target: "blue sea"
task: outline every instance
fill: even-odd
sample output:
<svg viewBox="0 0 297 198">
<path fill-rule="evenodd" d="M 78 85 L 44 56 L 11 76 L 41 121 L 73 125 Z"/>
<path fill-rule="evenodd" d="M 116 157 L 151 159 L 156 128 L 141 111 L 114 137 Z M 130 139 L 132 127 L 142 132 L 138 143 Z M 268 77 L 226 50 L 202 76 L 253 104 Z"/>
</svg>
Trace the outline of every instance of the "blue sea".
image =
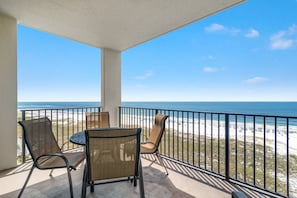
<svg viewBox="0 0 297 198">
<path fill-rule="evenodd" d="M 137 107 L 158 109 L 181 110 L 192 111 L 209 112 L 222 113 L 245 114 L 267 115 L 282 116 L 297 116 L 297 102 L 123 102 L 121 106 L 128 107 Z M 25 109 L 50 108 L 58 108 L 81 107 L 96 107 L 101 105 L 100 102 L 18 102 L 18 110 Z"/>
</svg>

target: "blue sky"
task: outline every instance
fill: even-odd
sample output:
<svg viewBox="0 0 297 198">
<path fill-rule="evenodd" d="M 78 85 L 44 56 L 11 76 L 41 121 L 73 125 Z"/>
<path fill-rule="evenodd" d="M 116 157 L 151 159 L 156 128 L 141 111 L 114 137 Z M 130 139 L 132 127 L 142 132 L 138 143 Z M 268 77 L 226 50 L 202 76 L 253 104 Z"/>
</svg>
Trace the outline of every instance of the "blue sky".
<svg viewBox="0 0 297 198">
<path fill-rule="evenodd" d="M 297 0 L 250 0 L 245 3 L 219 13 L 140 45 L 122 52 L 122 101 L 297 101 L 296 87 L 297 83 Z M 100 49 L 92 47 L 22 26 L 18 26 L 18 101 L 100 101 Z"/>
</svg>

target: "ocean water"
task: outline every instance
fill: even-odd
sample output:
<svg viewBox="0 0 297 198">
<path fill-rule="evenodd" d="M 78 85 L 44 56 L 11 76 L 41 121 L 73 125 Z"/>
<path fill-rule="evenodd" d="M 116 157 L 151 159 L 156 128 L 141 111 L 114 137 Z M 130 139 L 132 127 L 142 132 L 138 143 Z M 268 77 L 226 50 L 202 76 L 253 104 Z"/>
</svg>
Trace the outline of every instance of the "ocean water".
<svg viewBox="0 0 297 198">
<path fill-rule="evenodd" d="M 101 105 L 100 102 L 18 102 L 18 108 L 19 110 L 28 109 L 38 109 L 47 108 L 51 108 L 56 109 L 54 108 L 59 108 L 84 107 L 97 107 Z"/>
<path fill-rule="evenodd" d="M 264 115 L 283 116 L 297 116 L 297 102 L 123 102 L 121 106 L 128 107 L 136 107 L 158 109 L 180 110 L 191 111 L 209 112 L 220 113 L 246 114 Z M 18 110 L 25 109 L 50 108 L 58 108 L 81 107 L 97 107 L 101 105 L 101 102 L 18 102 Z"/>
</svg>

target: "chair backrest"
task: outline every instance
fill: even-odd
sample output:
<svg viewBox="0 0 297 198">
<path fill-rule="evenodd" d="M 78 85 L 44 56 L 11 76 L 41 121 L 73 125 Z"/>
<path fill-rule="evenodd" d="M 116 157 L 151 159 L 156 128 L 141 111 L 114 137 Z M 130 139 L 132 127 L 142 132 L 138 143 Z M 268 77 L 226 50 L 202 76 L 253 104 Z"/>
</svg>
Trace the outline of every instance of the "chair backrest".
<svg viewBox="0 0 297 198">
<path fill-rule="evenodd" d="M 125 177 L 132 176 L 137 176 L 138 172 L 138 168 L 140 151 L 140 138 L 141 128 L 131 128 L 127 129 L 121 128 L 110 128 L 108 129 L 91 129 L 85 131 L 86 135 L 86 154 L 87 164 L 89 176 L 90 181 Z"/>
<path fill-rule="evenodd" d="M 18 122 L 22 127 L 23 131 L 23 136 L 31 156 L 34 162 L 36 162 L 36 160 L 39 156 L 50 153 L 61 153 L 61 150 L 52 131 L 52 124 L 50 120 L 46 117 L 44 118 L 34 119 L 30 120 L 26 120 Z"/>
<path fill-rule="evenodd" d="M 110 127 L 109 112 L 87 112 L 86 115 L 86 127 L 87 129 L 100 128 L 108 128 Z"/>
<path fill-rule="evenodd" d="M 162 138 L 163 134 L 165 130 L 165 122 L 168 117 L 167 115 L 159 114 L 158 113 L 155 117 L 154 124 L 149 136 L 148 141 L 149 142 L 153 143 L 155 146 L 155 150 L 157 150 Z"/>
</svg>

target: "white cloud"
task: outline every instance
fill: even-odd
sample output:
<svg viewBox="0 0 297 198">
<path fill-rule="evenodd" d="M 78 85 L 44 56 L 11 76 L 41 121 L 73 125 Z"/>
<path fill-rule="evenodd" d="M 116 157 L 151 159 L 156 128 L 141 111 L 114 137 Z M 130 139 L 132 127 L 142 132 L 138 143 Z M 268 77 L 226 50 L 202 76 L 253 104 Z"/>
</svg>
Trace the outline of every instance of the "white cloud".
<svg viewBox="0 0 297 198">
<path fill-rule="evenodd" d="M 136 79 L 140 80 L 144 80 L 152 76 L 153 76 L 153 72 L 151 71 L 147 71 L 144 75 L 140 76 L 137 76 Z"/>
<path fill-rule="evenodd" d="M 219 72 L 220 70 L 220 69 L 212 67 L 204 67 L 203 70 L 204 72 L 209 73 Z"/>
<path fill-rule="evenodd" d="M 271 49 L 276 50 L 281 50 L 290 48 L 296 44 L 297 42 L 297 24 L 296 26 L 295 24 L 291 26 L 286 30 L 279 31 L 279 32 L 271 36 L 270 41 L 271 41 L 270 45 Z"/>
<path fill-rule="evenodd" d="M 211 32 L 221 32 L 228 33 L 232 35 L 238 34 L 240 31 L 239 29 L 231 27 L 232 28 L 226 27 L 220 24 L 214 23 L 215 24 L 211 24 L 210 26 L 205 27 L 205 31 L 213 33 Z"/>
<path fill-rule="evenodd" d="M 204 29 L 208 32 L 213 32 L 224 31 L 225 29 L 226 28 L 222 25 L 218 24 L 213 24 L 209 26 Z"/>
<path fill-rule="evenodd" d="M 251 38 L 255 38 L 259 36 L 259 32 L 258 31 L 254 29 L 250 29 L 248 33 L 244 35 L 246 36 L 244 37 Z"/>
<path fill-rule="evenodd" d="M 252 77 L 254 78 L 250 78 L 244 81 L 247 83 L 250 84 L 255 84 L 262 83 L 268 80 L 267 78 L 263 77 Z"/>
<path fill-rule="evenodd" d="M 287 49 L 293 46 L 294 42 L 292 39 L 285 39 L 280 38 L 276 39 L 271 39 L 271 49 L 277 50 L 282 49 Z"/>
</svg>

